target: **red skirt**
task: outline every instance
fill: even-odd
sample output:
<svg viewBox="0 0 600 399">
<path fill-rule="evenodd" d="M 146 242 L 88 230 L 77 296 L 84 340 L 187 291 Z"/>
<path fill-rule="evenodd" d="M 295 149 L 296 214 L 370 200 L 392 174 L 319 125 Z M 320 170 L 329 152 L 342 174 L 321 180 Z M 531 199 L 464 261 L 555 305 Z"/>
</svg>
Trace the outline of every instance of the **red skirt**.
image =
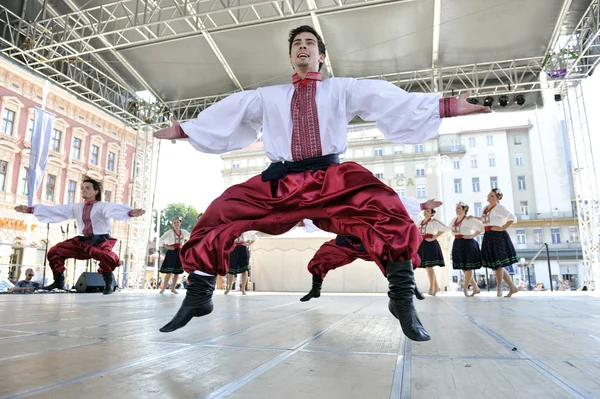
<svg viewBox="0 0 600 399">
<path fill-rule="evenodd" d="M 414 259 L 422 239 L 418 228 L 413 222 L 395 191 L 375 177 L 371 172 L 353 161 L 340 164 L 332 164 L 326 170 L 308 171 L 288 174 L 279 180 L 263 182 L 260 175 L 240 184 L 229 187 L 221 196 L 213 201 L 194 228 L 189 239 L 181 249 L 181 258 L 184 269 L 189 273 L 197 270 L 212 274 L 224 275 L 228 272 L 229 254 L 235 245 L 234 240 L 246 231 L 254 230 L 273 235 L 280 235 L 291 229 L 304 219 L 312 219 L 317 227 L 336 234 L 357 236 L 363 243 L 369 255 L 384 272 L 388 262 Z"/>
</svg>

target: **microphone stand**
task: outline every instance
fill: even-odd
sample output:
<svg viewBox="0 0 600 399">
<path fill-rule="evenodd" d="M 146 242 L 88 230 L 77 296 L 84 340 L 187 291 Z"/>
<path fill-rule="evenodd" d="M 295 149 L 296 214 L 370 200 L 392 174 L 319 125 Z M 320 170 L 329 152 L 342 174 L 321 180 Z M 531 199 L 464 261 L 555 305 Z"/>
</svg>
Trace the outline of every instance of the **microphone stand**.
<svg viewBox="0 0 600 399">
<path fill-rule="evenodd" d="M 43 267 L 43 271 L 42 288 L 45 284 L 45 275 L 47 263 L 48 246 L 49 238 L 49 223 L 47 223 L 47 235 L 45 245 L 45 253 Z"/>
</svg>

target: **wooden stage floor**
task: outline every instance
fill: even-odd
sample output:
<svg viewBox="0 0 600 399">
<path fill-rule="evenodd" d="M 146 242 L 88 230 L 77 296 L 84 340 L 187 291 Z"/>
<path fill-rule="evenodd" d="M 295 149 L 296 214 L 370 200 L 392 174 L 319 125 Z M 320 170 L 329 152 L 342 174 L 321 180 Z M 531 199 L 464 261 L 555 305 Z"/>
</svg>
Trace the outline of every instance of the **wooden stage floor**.
<svg viewBox="0 0 600 399">
<path fill-rule="evenodd" d="M 169 334 L 157 331 L 173 315 L 184 295 L 159 294 L 155 291 L 118 292 L 108 297 L 97 294 L 54 294 L 0 295 L 0 398 L 213 398 L 258 399 L 285 398 L 367 399 L 392 398 L 600 398 L 600 296 L 574 292 L 519 293 L 511 299 L 499 298 L 487 293 L 470 299 L 457 294 L 445 294 L 417 303 L 420 318 L 432 336 L 431 342 L 419 343 L 403 340 L 397 320 L 388 313 L 385 295 L 326 294 L 307 303 L 298 302 L 301 294 L 251 293 L 243 298 L 238 292 L 224 297 L 221 290 L 214 295 L 215 311 L 209 316 L 192 321 L 186 328 Z"/>
</svg>

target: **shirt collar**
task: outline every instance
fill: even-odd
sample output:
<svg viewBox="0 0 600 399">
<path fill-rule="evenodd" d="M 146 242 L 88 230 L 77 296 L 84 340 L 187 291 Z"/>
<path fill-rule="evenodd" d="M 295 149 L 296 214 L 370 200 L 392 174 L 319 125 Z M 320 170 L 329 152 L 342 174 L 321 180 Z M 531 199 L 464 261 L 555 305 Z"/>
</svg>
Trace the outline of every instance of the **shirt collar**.
<svg viewBox="0 0 600 399">
<path fill-rule="evenodd" d="M 308 72 L 305 77 L 304 80 L 309 80 L 322 81 L 321 73 L 319 72 Z M 297 73 L 294 73 L 293 77 L 292 75 L 292 80 L 293 84 L 295 84 L 303 80 Z"/>
<path fill-rule="evenodd" d="M 99 201 L 96 200 L 93 200 L 85 202 L 85 205 L 92 205 L 97 202 Z"/>
</svg>

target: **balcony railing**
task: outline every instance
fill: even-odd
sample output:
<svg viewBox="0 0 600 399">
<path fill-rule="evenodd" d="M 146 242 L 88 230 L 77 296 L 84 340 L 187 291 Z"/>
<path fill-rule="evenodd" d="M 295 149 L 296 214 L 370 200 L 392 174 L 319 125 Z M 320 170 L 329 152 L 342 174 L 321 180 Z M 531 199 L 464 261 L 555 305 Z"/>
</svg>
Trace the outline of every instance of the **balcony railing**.
<svg viewBox="0 0 600 399">
<path fill-rule="evenodd" d="M 564 219 L 577 218 L 576 214 L 572 210 L 567 212 L 558 212 L 538 213 L 520 214 L 516 214 L 518 220 L 536 220 L 559 219 Z"/>
<path fill-rule="evenodd" d="M 463 145 L 459 145 L 457 146 L 440 146 L 439 148 L 439 152 L 440 154 L 461 153 L 465 153 L 467 148 Z"/>
</svg>

